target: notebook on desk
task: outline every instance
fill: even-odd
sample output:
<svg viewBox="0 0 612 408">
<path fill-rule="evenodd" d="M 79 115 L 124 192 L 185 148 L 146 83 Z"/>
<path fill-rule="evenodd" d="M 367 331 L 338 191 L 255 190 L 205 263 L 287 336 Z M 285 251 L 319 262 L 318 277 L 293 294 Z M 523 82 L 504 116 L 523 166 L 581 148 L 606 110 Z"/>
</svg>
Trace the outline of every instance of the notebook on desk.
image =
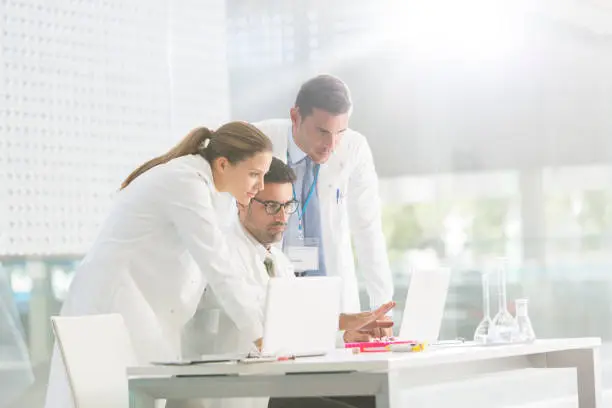
<svg viewBox="0 0 612 408">
<path fill-rule="evenodd" d="M 366 343 L 348 343 L 344 346 L 348 348 L 358 347 L 362 348 L 367 347 L 383 347 L 393 344 L 407 344 L 430 343 L 438 341 L 450 280 L 450 270 L 446 268 L 414 271 L 411 277 L 404 308 L 399 334 L 397 338 L 387 341 L 378 341 Z"/>
</svg>

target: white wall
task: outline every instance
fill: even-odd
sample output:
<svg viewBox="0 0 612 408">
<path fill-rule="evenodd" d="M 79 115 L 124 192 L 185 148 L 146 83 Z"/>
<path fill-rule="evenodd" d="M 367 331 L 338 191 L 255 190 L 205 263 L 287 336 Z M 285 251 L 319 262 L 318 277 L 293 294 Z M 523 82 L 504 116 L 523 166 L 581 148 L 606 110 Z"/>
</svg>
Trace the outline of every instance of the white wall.
<svg viewBox="0 0 612 408">
<path fill-rule="evenodd" d="M 229 118 L 229 104 L 225 32 L 225 2 L 221 0 L 108 0 L 104 1 L 68 0 L 5 0 L 0 3 L 0 255 L 64 254 L 83 253 L 90 244 L 120 182 L 139 163 L 163 152 L 181 138 L 189 129 L 199 125 L 215 126 Z"/>
<path fill-rule="evenodd" d="M 300 21 L 300 12 L 288 13 L 274 2 L 261 2 L 232 23 L 234 43 L 245 45 L 242 39 L 248 35 L 250 55 L 232 52 L 233 90 L 239 89 L 243 97 L 231 99 L 236 117 L 258 120 L 273 117 L 286 117 L 301 82 L 315 73 L 330 72 L 342 77 L 351 88 L 355 107 L 350 126 L 363 132 L 370 142 L 379 174 L 385 177 L 463 171 L 484 171 L 608 162 L 612 160 L 612 75 L 612 9 L 610 0 L 391 0 L 384 2 L 361 0 L 338 0 L 328 3 L 288 1 L 282 4 L 306 4 L 310 12 Z M 293 61 L 300 54 L 308 55 L 307 61 Z M 297 27 L 289 32 L 287 20 Z"/>
</svg>

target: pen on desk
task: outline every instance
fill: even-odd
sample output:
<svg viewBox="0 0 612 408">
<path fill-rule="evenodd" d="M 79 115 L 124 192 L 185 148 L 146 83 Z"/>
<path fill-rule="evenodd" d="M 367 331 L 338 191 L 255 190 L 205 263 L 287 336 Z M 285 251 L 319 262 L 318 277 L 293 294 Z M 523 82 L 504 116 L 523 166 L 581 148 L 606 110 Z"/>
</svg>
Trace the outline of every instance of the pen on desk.
<svg viewBox="0 0 612 408">
<path fill-rule="evenodd" d="M 336 191 L 336 196 L 337 204 L 339 204 L 340 192 L 340 191 L 338 188 Z"/>
<path fill-rule="evenodd" d="M 391 350 L 389 346 L 385 346 L 383 347 L 366 347 L 361 349 L 360 351 L 365 353 L 372 352 L 390 352 Z"/>
</svg>

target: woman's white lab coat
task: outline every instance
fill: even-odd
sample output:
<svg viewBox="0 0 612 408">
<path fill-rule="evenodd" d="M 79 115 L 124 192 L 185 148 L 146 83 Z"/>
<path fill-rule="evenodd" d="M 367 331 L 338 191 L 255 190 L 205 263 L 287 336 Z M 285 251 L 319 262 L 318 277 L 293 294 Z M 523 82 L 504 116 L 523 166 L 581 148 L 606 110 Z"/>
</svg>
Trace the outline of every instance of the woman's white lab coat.
<svg viewBox="0 0 612 408">
<path fill-rule="evenodd" d="M 256 295 L 244 279 L 244 266 L 232 260 L 221 228 L 237 215 L 231 196 L 215 191 L 210 164 L 199 155 L 190 155 L 176 159 L 145 172 L 117 195 L 116 202 L 95 243 L 79 267 L 62 310 L 61 315 L 82 315 L 118 312 L 123 316 L 139 363 L 181 358 L 180 333 L 186 323 L 194 314 L 207 284 L 217 293 L 220 306 L 250 342 L 262 336 L 262 311 Z M 46 408 L 65 408 L 73 406 L 62 363 L 55 348 L 52 363 L 46 403 Z"/>
<path fill-rule="evenodd" d="M 359 293 L 352 244 L 354 244 L 361 272 L 370 300 L 370 307 L 375 308 L 391 300 L 393 296 L 393 285 L 381 223 L 381 212 L 378 185 L 378 180 L 369 146 L 364 136 L 348 128 L 333 154 L 325 164 L 321 164 L 317 187 L 320 207 L 322 240 L 325 250 L 326 269 L 329 276 L 340 276 L 343 281 L 343 312 L 361 312 Z M 271 139 L 274 147 L 274 155 L 283 161 L 287 160 L 288 140 L 291 135 L 291 121 L 280 119 L 262 121 L 254 124 Z"/>
</svg>

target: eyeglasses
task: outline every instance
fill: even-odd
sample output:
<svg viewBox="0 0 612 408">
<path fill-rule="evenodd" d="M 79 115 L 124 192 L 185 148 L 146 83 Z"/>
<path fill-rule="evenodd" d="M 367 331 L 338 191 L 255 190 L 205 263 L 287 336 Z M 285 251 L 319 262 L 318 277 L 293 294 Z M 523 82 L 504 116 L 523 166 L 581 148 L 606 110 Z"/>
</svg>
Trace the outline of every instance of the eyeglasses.
<svg viewBox="0 0 612 408">
<path fill-rule="evenodd" d="M 292 200 L 282 203 L 275 201 L 263 201 L 253 198 L 252 200 L 257 202 L 263 205 L 267 214 L 270 215 L 276 215 L 282 208 L 287 215 L 295 213 L 298 207 L 298 200 Z"/>
</svg>

